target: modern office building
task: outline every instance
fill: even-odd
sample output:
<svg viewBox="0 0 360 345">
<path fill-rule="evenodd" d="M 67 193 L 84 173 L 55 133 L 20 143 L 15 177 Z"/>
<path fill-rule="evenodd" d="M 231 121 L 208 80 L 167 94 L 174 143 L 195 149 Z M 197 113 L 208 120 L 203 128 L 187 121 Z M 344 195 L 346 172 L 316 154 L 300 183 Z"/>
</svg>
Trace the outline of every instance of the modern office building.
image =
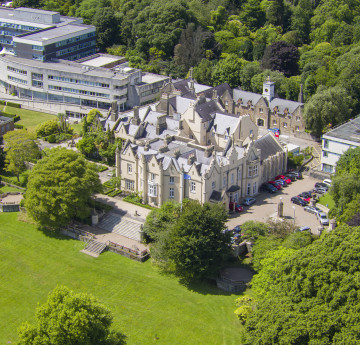
<svg viewBox="0 0 360 345">
<path fill-rule="evenodd" d="M 10 9 L 0 8 L 0 25 L 3 29 L 0 33 L 0 42 L 2 49 L 0 56 L 0 90 L 6 93 L 15 95 L 21 99 L 44 104 L 56 103 L 59 110 L 71 116 L 82 117 L 92 108 L 98 108 L 106 113 L 114 104 L 120 110 L 131 108 L 137 105 L 142 105 L 156 100 L 160 89 L 169 77 L 148 73 L 144 73 L 140 70 L 129 67 L 124 58 L 103 54 L 96 54 L 96 32 L 94 26 L 82 24 L 82 19 L 78 18 L 65 17 L 56 12 L 25 8 Z"/>
<path fill-rule="evenodd" d="M 322 136 L 322 148 L 321 167 L 322 171 L 330 173 L 334 173 L 336 169 L 336 164 L 340 157 L 345 152 L 350 148 L 355 148 L 360 146 L 360 116 L 359 116 L 347 122 L 332 129 Z"/>
</svg>

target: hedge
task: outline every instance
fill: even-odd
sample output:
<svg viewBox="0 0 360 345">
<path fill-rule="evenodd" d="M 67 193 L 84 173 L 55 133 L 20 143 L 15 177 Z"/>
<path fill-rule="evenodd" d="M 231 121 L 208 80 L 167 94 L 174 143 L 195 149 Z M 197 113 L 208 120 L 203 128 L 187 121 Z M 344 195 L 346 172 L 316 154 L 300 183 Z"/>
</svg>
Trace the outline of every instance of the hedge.
<svg viewBox="0 0 360 345">
<path fill-rule="evenodd" d="M 152 210 L 155 208 L 149 205 L 134 201 L 131 197 L 131 195 L 128 196 L 123 198 L 123 201 L 125 201 L 132 204 L 145 208 Z"/>
<path fill-rule="evenodd" d="M 1 112 L 1 116 L 7 117 L 10 118 L 14 118 L 17 116 L 14 114 L 10 114 L 5 112 Z"/>
<path fill-rule="evenodd" d="M 16 108 L 21 108 L 21 104 L 19 104 L 11 102 L 6 102 L 6 105 L 9 106 Z"/>
<path fill-rule="evenodd" d="M 3 100 L 0 100 L 0 105 L 5 105 L 7 103 Z"/>
<path fill-rule="evenodd" d="M 24 126 L 16 123 L 14 124 L 14 128 L 19 129 L 24 129 Z"/>
</svg>

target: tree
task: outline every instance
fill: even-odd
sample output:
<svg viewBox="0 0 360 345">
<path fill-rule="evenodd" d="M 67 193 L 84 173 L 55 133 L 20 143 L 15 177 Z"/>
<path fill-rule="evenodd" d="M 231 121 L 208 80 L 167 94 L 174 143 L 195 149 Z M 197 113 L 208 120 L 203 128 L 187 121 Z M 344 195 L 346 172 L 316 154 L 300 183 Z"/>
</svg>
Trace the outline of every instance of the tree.
<svg viewBox="0 0 360 345">
<path fill-rule="evenodd" d="M 262 222 L 256 221 L 246 221 L 241 227 L 241 237 L 248 240 L 255 241 L 257 240 L 259 236 L 264 236 L 268 234 L 269 228 L 268 224 Z"/>
<path fill-rule="evenodd" d="M 224 59 L 220 60 L 215 67 L 213 74 L 213 81 L 214 85 L 218 85 L 223 83 L 227 83 L 233 88 L 239 86 L 240 82 L 240 72 L 242 68 L 244 61 L 233 54 L 231 54 Z"/>
<path fill-rule="evenodd" d="M 212 35 L 211 33 L 203 30 L 200 26 L 196 27 L 194 23 L 190 23 L 182 32 L 180 38 L 179 44 L 175 45 L 174 55 L 174 59 L 178 65 L 183 65 L 187 69 L 198 64 L 205 55 L 205 43 Z"/>
<path fill-rule="evenodd" d="M 261 8 L 260 4 L 260 0 L 249 0 L 244 3 L 244 4 L 240 13 L 240 17 L 241 21 L 247 25 L 251 30 L 254 30 L 262 26 L 265 22 L 265 13 Z"/>
<path fill-rule="evenodd" d="M 59 132 L 58 120 L 57 119 L 53 119 L 40 124 L 36 127 L 36 136 L 39 137 L 46 137 L 52 134 L 55 134 Z"/>
<path fill-rule="evenodd" d="M 304 115 L 307 128 L 315 135 L 320 137 L 329 126 L 334 126 L 348 120 L 351 116 L 352 99 L 344 88 L 336 86 L 326 89 L 322 88 L 314 95 L 310 99 L 305 105 L 304 110 Z"/>
<path fill-rule="evenodd" d="M 74 218 L 84 219 L 90 215 L 90 203 L 92 194 L 101 190 L 101 184 L 95 167 L 87 162 L 82 155 L 74 151 L 59 147 L 46 151 L 44 156 L 33 168 L 29 176 L 25 202 L 25 206 L 30 216 L 42 226 L 51 229 L 58 229 L 66 225 Z"/>
<path fill-rule="evenodd" d="M 266 47 L 262 61 L 262 67 L 273 70 L 277 70 L 283 73 L 287 77 L 298 74 L 298 67 L 299 53 L 297 47 L 284 41 L 278 41 Z"/>
<path fill-rule="evenodd" d="M 230 251 L 230 239 L 228 235 L 224 233 L 225 225 L 227 218 L 227 214 L 224 208 L 221 204 L 214 204 L 206 203 L 202 206 L 196 201 L 189 200 L 183 204 L 182 211 L 179 218 L 173 217 L 173 222 L 164 220 L 163 224 L 161 240 L 157 239 L 154 244 L 155 253 L 154 260 L 158 264 L 164 269 L 169 271 L 185 281 L 189 281 L 203 278 L 215 272 L 224 262 L 228 258 Z M 151 235 L 156 238 L 157 235 Z"/>
<path fill-rule="evenodd" d="M 76 293 L 63 286 L 59 286 L 50 293 L 47 300 L 44 304 L 37 307 L 35 318 L 35 326 L 25 322 L 18 330 L 19 340 L 18 345 L 34 345 L 43 344 L 60 345 L 64 344 L 73 345 L 126 345 L 126 336 L 120 332 L 110 330 L 112 322 L 112 316 L 110 311 L 96 300 L 93 296 L 83 293 Z"/>
<path fill-rule="evenodd" d="M 330 192 L 334 200 L 335 204 L 334 208 L 331 211 L 331 215 L 339 217 L 339 221 L 345 222 L 349 221 L 357 213 L 356 206 L 357 206 L 360 193 L 360 147 L 355 148 L 350 148 L 341 155 L 336 165 L 336 171 L 335 175 L 332 179 L 332 185 Z"/>
<path fill-rule="evenodd" d="M 193 72 L 194 74 L 194 78 L 198 83 L 206 85 L 213 85 L 212 78 L 212 72 L 214 68 L 214 62 L 207 59 L 202 59 L 199 64 L 195 67 Z"/>
<path fill-rule="evenodd" d="M 265 267 L 252 281 L 253 291 L 258 288 L 267 293 L 261 295 L 255 294 L 256 308 L 246 319 L 243 345 L 259 344 L 357 344 L 360 340 L 360 333 L 358 327 L 360 316 L 358 302 L 360 294 L 358 265 L 360 249 L 360 227 L 350 227 L 345 225 L 325 234 L 319 239 L 302 249 L 287 254 L 278 252 L 279 255 L 272 255 Z"/>
<path fill-rule="evenodd" d="M 110 7 L 103 8 L 98 8 L 93 16 L 92 20 L 92 24 L 96 27 L 97 33 L 97 45 L 100 50 L 104 50 L 108 47 L 116 43 L 117 43 L 117 39 L 118 27 L 119 23 L 118 20 L 115 16 L 113 9 Z"/>
<path fill-rule="evenodd" d="M 40 151 L 37 145 L 35 136 L 25 130 L 18 130 L 14 131 L 7 132 L 4 136 L 6 158 L 5 162 L 7 167 L 4 169 L 10 172 L 17 176 L 18 182 L 20 173 L 27 169 L 26 162 L 35 161 L 40 155 Z"/>
</svg>

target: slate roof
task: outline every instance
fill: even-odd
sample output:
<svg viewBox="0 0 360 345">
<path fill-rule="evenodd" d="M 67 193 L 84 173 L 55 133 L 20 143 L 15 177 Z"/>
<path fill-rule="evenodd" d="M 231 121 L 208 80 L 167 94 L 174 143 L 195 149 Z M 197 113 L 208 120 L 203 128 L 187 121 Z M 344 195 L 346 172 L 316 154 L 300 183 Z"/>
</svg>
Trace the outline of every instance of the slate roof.
<svg viewBox="0 0 360 345">
<path fill-rule="evenodd" d="M 220 113 L 222 112 L 215 101 L 214 100 L 210 100 L 210 101 L 199 104 L 196 105 L 196 112 L 198 113 L 202 120 L 202 122 L 206 122 L 212 120 L 214 117 L 216 113 Z"/>
<path fill-rule="evenodd" d="M 213 92 L 214 88 L 217 92 L 217 94 L 220 98 L 226 91 L 229 91 L 230 94 L 232 94 L 232 90 L 230 86 L 226 83 L 224 83 L 207 90 L 204 93 L 205 97 L 211 99 L 212 97 Z"/>
<path fill-rule="evenodd" d="M 214 118 L 213 127 L 216 134 L 222 135 L 226 132 L 226 135 L 230 135 L 234 133 L 235 127 L 238 121 L 239 117 L 236 116 L 232 114 L 228 114 L 216 113 Z"/>
<path fill-rule="evenodd" d="M 293 113 L 298 107 L 303 105 L 303 103 L 298 102 L 294 101 L 277 98 L 274 98 L 274 99 L 270 101 L 270 109 L 273 110 L 277 105 L 278 109 L 278 113 L 283 114 L 285 109 L 287 108 L 289 112 L 289 113 Z"/>
<path fill-rule="evenodd" d="M 182 114 L 187 110 L 190 105 L 190 103 L 195 101 L 196 99 L 197 98 L 193 95 L 189 94 L 186 97 L 182 96 L 176 96 L 169 99 L 170 106 L 172 106 L 172 107 L 176 113 L 178 113 Z"/>
<path fill-rule="evenodd" d="M 272 133 L 268 133 L 263 136 L 255 141 L 254 144 L 255 148 L 261 150 L 261 155 L 260 160 L 262 161 L 266 159 L 271 156 L 283 151 L 282 147 L 281 146 L 278 142 L 277 140 Z"/>
<path fill-rule="evenodd" d="M 251 101 L 253 105 L 256 105 L 261 98 L 262 98 L 262 95 L 260 94 L 255 93 L 241 90 L 239 89 L 234 89 L 233 92 L 233 101 L 237 103 L 239 99 L 242 99 L 242 104 L 247 104 L 249 100 L 250 101 Z"/>
<path fill-rule="evenodd" d="M 173 84 L 174 87 L 181 92 L 182 95 L 184 95 L 188 93 L 191 93 L 190 86 L 191 79 L 189 78 L 187 79 L 175 82 Z M 211 88 L 211 86 L 204 85 L 194 82 L 195 93 L 197 94 Z"/>
</svg>

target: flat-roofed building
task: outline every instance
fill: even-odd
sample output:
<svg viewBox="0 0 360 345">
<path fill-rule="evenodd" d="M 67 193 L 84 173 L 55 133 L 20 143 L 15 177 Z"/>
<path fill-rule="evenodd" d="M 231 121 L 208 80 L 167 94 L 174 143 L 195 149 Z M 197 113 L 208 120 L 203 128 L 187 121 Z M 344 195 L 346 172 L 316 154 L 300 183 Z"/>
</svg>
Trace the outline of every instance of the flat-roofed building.
<svg viewBox="0 0 360 345">
<path fill-rule="evenodd" d="M 355 148 L 360 146 L 360 116 L 357 117 L 347 122 L 332 129 L 326 133 L 322 137 L 322 146 L 321 167 L 322 171 L 329 173 L 334 173 L 336 169 L 336 164 L 340 157 L 345 152 L 350 148 Z"/>
</svg>

